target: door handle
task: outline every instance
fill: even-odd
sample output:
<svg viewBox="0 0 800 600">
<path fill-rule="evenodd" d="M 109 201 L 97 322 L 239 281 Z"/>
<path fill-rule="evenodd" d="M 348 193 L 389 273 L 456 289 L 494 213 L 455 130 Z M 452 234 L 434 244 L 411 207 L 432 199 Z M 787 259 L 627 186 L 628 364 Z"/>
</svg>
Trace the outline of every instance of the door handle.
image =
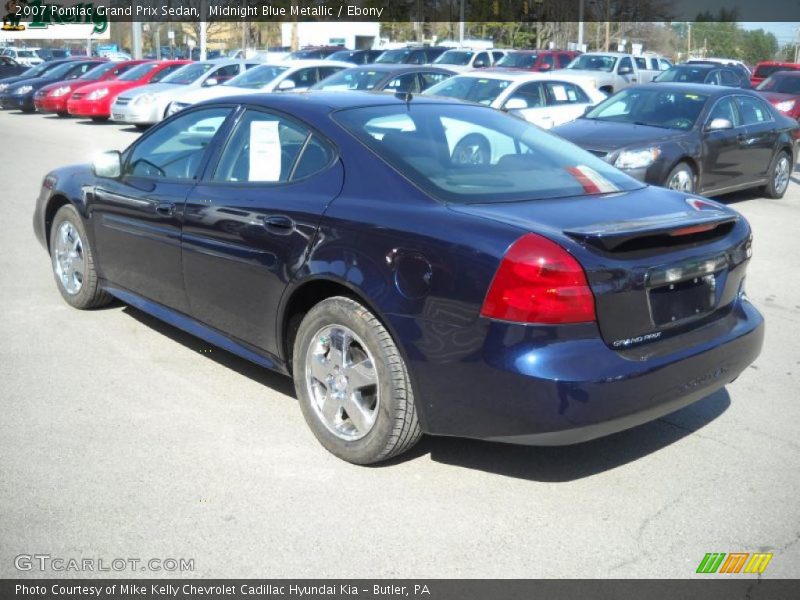
<svg viewBox="0 0 800 600">
<path fill-rule="evenodd" d="M 158 214 L 166 216 L 172 216 L 175 211 L 175 203 L 161 203 L 156 206 L 155 210 Z"/>
<path fill-rule="evenodd" d="M 276 215 L 272 216 L 267 216 L 261 217 L 264 227 L 271 229 L 277 229 L 282 231 L 280 232 L 288 232 L 294 230 L 295 224 L 293 220 L 288 217 L 281 215 Z"/>
</svg>

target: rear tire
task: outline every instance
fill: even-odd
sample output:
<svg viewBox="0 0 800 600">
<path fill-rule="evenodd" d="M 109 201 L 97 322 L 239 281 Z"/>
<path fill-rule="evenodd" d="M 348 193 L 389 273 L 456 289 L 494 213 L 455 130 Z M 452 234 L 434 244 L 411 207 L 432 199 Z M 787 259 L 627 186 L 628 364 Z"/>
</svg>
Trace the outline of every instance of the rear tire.
<svg viewBox="0 0 800 600">
<path fill-rule="evenodd" d="M 58 117 L 63 118 L 69 117 L 70 116 L 68 112 L 60 111 L 56 113 Z"/>
<path fill-rule="evenodd" d="M 109 117 L 103 116 L 93 116 L 92 118 L 91 116 L 91 120 L 96 123 L 100 123 L 105 122 L 109 120 Z"/>
<path fill-rule="evenodd" d="M 149 125 L 143 124 L 134 124 L 134 126 L 137 130 L 142 131 L 144 131 L 149 128 Z"/>
<path fill-rule="evenodd" d="M 99 307 L 109 303 L 113 298 L 99 287 L 97 274 L 94 265 L 93 253 L 80 215 L 72 205 L 68 204 L 59 209 L 56 214 L 50 229 L 50 241 L 49 245 L 53 272 L 59 291 L 66 302 L 77 309 L 89 309 Z"/>
<path fill-rule="evenodd" d="M 404 361 L 390 334 L 376 317 L 361 304 L 347 297 L 337 296 L 322 301 L 307 313 L 299 326 L 293 349 L 293 375 L 296 391 L 305 420 L 317 439 L 328 451 L 346 461 L 356 464 L 370 464 L 389 459 L 411 448 L 421 436 L 412 388 Z"/>
<path fill-rule="evenodd" d="M 773 199 L 779 199 L 783 197 L 788 188 L 793 167 L 790 154 L 786 151 L 782 149 L 773 159 L 770 165 L 769 172 L 769 183 L 761 188 L 762 194 L 768 198 Z"/>
<path fill-rule="evenodd" d="M 666 179 L 664 187 L 681 192 L 688 193 L 694 193 L 696 186 L 696 176 L 692 168 L 685 162 L 680 162 L 672 169 Z"/>
</svg>

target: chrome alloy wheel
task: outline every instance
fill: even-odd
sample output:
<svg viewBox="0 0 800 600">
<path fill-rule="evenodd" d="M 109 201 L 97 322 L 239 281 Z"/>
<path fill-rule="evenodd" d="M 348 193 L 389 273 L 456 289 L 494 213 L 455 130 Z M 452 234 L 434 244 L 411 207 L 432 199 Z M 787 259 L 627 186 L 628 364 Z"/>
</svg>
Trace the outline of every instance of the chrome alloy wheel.
<svg viewBox="0 0 800 600">
<path fill-rule="evenodd" d="M 79 293 L 83 284 L 85 269 L 86 269 L 83 243 L 77 230 L 71 222 L 66 221 L 61 224 L 56 234 L 53 257 L 54 270 L 65 291 L 72 296 Z"/>
<path fill-rule="evenodd" d="M 779 194 L 783 194 L 789 184 L 790 176 L 790 162 L 786 154 L 782 154 L 777 163 L 774 170 L 774 179 L 773 183 L 775 191 Z"/>
<path fill-rule="evenodd" d="M 667 183 L 667 188 L 678 191 L 685 192 L 693 192 L 694 187 L 692 174 L 686 170 L 682 169 L 674 173 Z"/>
<path fill-rule="evenodd" d="M 374 359 L 363 341 L 347 326 L 333 324 L 322 328 L 315 334 L 307 352 L 306 369 L 306 383 L 313 409 L 323 424 L 336 436 L 347 441 L 355 441 L 367 435 L 375 424 L 380 404 L 379 381 Z"/>
</svg>

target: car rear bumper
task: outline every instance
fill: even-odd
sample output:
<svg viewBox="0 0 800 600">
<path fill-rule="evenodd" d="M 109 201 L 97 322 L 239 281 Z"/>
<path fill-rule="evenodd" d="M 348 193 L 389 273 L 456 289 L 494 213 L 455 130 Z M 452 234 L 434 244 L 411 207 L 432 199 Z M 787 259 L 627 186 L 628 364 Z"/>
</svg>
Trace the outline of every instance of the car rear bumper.
<svg viewBox="0 0 800 600">
<path fill-rule="evenodd" d="M 582 442 L 646 423 L 702 399 L 734 380 L 760 354 L 764 335 L 763 317 L 742 295 L 725 317 L 687 334 L 618 352 L 603 343 L 595 324 L 554 327 L 525 326 L 483 321 L 484 332 L 468 329 L 452 334 L 458 345 L 447 350 L 446 330 L 416 322 L 412 325 L 403 318 L 389 320 L 402 338 L 416 330 L 418 341 L 404 345 L 424 430 L 429 433 L 533 445 L 564 445 Z"/>
</svg>

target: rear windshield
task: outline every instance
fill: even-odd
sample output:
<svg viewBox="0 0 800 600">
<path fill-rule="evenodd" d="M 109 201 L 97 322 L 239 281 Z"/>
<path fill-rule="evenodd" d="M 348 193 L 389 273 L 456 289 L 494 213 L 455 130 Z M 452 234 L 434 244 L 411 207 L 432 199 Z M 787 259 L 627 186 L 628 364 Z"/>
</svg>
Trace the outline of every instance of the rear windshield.
<svg viewBox="0 0 800 600">
<path fill-rule="evenodd" d="M 356 55 L 355 51 L 344 50 L 335 52 L 326 58 L 330 60 L 348 61 Z"/>
<path fill-rule="evenodd" d="M 192 63 L 184 66 L 162 80 L 163 83 L 168 83 L 182 85 L 188 85 L 193 83 L 197 80 L 214 66 L 212 63 Z"/>
<path fill-rule="evenodd" d="M 774 73 L 782 71 L 787 71 L 796 70 L 795 68 L 790 66 L 774 65 L 761 65 L 756 68 L 754 74 L 755 77 L 764 78 L 768 77 Z"/>
<path fill-rule="evenodd" d="M 512 81 L 499 79 L 467 76 L 456 76 L 433 86 L 424 92 L 427 95 L 455 98 L 482 104 L 489 105 L 510 85 Z"/>
<path fill-rule="evenodd" d="M 36 57 L 37 57 L 36 53 L 34 51 L 28 50 L 18 50 L 16 53 L 17 57 L 21 58 Z"/>
<path fill-rule="evenodd" d="M 468 105 L 411 104 L 354 108 L 336 112 L 334 117 L 342 126 L 394 168 L 432 196 L 453 203 L 488 203 L 531 200 L 616 192 L 637 189 L 644 185 L 578 147 L 527 122 L 493 109 Z"/>
<path fill-rule="evenodd" d="M 771 76 L 759 84 L 756 89 L 762 91 L 766 91 L 789 94 L 800 94 L 800 76 L 785 74 L 780 72 Z"/>
<path fill-rule="evenodd" d="M 511 53 L 506 55 L 498 61 L 497 66 L 501 67 L 518 68 L 532 68 L 536 63 L 538 55 L 534 54 L 516 53 Z"/>
</svg>

